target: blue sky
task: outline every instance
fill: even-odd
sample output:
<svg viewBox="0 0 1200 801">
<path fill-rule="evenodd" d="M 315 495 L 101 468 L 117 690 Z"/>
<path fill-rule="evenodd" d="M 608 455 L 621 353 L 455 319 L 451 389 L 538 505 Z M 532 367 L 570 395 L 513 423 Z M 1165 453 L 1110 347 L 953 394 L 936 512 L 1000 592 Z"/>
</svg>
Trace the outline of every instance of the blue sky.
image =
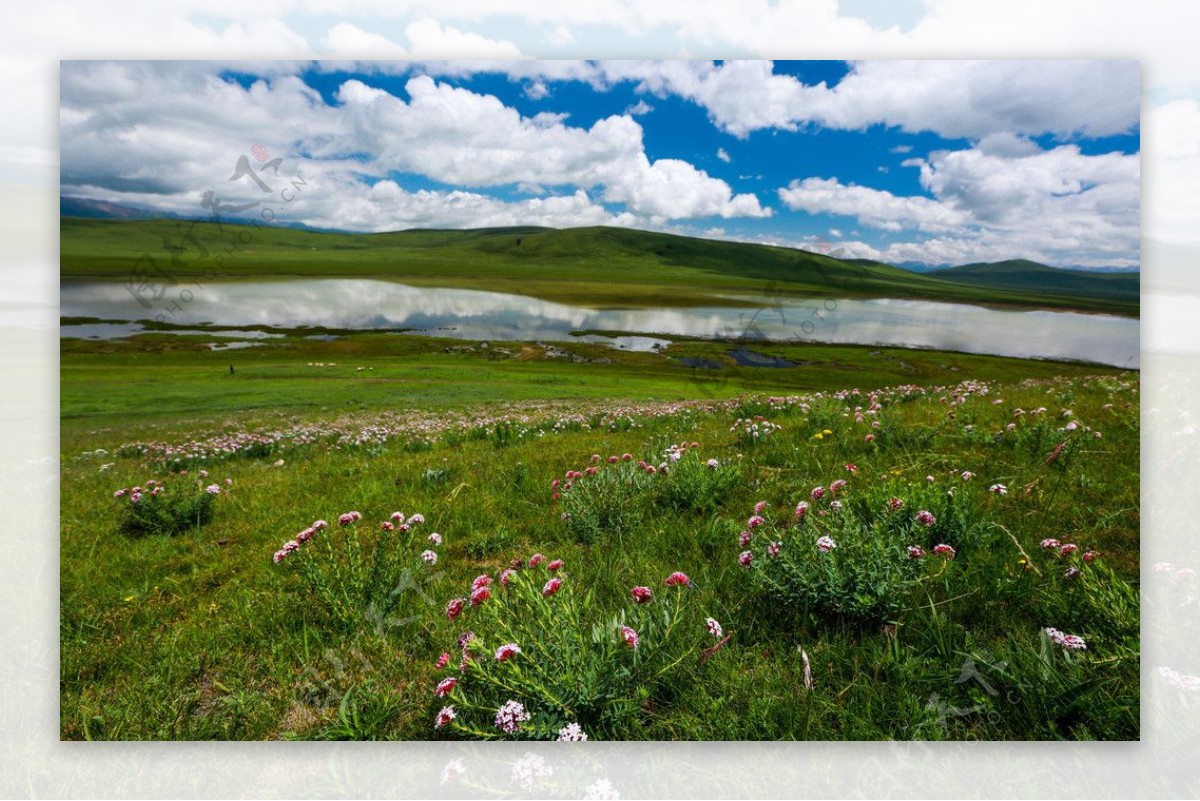
<svg viewBox="0 0 1200 801">
<path fill-rule="evenodd" d="M 237 157 L 259 143 L 312 182 L 280 221 L 336 229 L 377 231 L 419 227 L 463 228 L 515 224 L 567 226 L 604 224 L 805 247 L 829 243 L 847 254 L 897 263 L 947 264 L 1028 257 L 1064 267 L 1137 267 L 1140 183 L 1139 70 L 1137 62 L 524 61 L 327 62 L 64 62 L 62 68 L 61 193 L 141 206 L 172 214 L 202 213 L 198 199 L 210 188 L 233 204 L 249 184 L 229 185 L 228 176 Z"/>
</svg>

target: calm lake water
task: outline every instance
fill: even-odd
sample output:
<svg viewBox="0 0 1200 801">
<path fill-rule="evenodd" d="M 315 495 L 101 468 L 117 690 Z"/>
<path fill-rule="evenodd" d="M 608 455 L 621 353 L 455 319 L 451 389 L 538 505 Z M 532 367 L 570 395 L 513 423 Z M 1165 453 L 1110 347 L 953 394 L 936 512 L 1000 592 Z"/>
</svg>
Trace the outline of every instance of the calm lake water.
<svg viewBox="0 0 1200 801">
<path fill-rule="evenodd" d="M 911 346 L 1007 356 L 1081 360 L 1136 369 L 1139 365 L 1139 320 L 1114 316 L 1042 311 L 1008 311 L 969 305 L 905 300 L 763 300 L 767 307 L 759 310 L 717 305 L 684 309 L 596 310 L 509 294 L 459 289 L 413 287 L 384 281 L 327 279 L 203 284 L 173 317 L 165 314 L 167 298 L 146 311 L 121 284 L 68 284 L 60 289 L 60 315 L 130 321 L 164 315 L 165 321 L 186 325 L 260 325 L 280 327 L 319 326 L 348 329 L 402 329 L 430 335 L 473 340 L 574 340 L 570 333 L 585 330 L 685 336 Z M 61 327 L 62 336 L 109 338 L 136 333 L 136 325 L 95 324 Z M 646 350 L 666 342 L 652 336 L 584 337 L 627 349 Z"/>
</svg>

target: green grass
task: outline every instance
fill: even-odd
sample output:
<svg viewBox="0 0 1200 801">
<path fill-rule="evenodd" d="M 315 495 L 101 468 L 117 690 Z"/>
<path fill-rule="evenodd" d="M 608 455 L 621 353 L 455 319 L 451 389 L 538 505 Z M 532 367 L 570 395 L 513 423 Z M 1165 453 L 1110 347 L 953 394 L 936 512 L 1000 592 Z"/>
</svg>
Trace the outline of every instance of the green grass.
<svg viewBox="0 0 1200 801">
<path fill-rule="evenodd" d="M 970 354 L 863 346 L 755 342 L 754 351 L 784 358 L 797 366 L 792 368 L 739 367 L 727 352 L 745 344 L 703 340 L 677 340 L 659 353 L 634 353 L 585 342 L 557 343 L 558 348 L 588 361 L 546 358 L 546 348 L 532 343 L 499 343 L 482 350 L 462 341 L 370 332 L 339 332 L 343 338 L 326 342 L 308 340 L 299 335 L 263 341 L 259 347 L 225 352 L 208 350 L 207 344 L 229 338 L 150 333 L 111 341 L 61 340 L 61 414 L 65 439 L 80 427 L 114 426 L 123 437 L 129 433 L 123 424 L 133 416 L 140 426 L 186 420 L 185 429 L 202 420 L 217 421 L 230 414 L 322 414 L 405 408 L 439 409 L 490 403 L 543 400 L 600 402 L 612 398 L 636 401 L 727 398 L 745 392 L 788 392 L 927 383 L 953 384 L 968 376 L 984 380 L 1119 372 L 1111 368 Z M 720 369 L 688 368 L 677 361 L 687 356 L 722 365 Z"/>
<path fill-rule="evenodd" d="M 643 583 L 663 594 L 663 578 L 676 569 L 691 575 L 690 604 L 721 622 L 730 641 L 703 663 L 691 651 L 671 676 L 594 735 L 655 739 L 1134 739 L 1138 738 L 1139 386 L 1137 374 L 1096 367 L 922 351 L 789 344 L 754 348 L 798 362 L 796 369 L 733 368 L 698 375 L 655 354 L 626 354 L 576 342 L 566 349 L 607 363 L 548 360 L 537 346 L 506 345 L 513 353 L 444 351 L 467 343 L 362 333 L 322 344 L 292 336 L 249 350 L 213 354 L 197 339 L 150 334 L 113 342 L 63 341 L 61 356 L 62 452 L 60 734 L 65 739 L 425 739 L 464 735 L 434 730 L 436 659 L 474 618 L 450 622 L 442 609 L 479 575 L 539 551 L 561 559 L 581 619 L 606 620 L 629 604 L 629 587 Z M 914 505 L 942 503 L 952 487 L 968 516 L 928 536 L 976 532 L 952 562 L 933 562 L 886 619 L 868 621 L 784 606 L 737 564 L 739 533 L 758 500 L 781 522 L 811 488 L 849 478 L 845 500 L 872 510 L 893 493 Z M 437 565 L 403 590 L 396 611 L 382 619 L 365 613 L 357 626 L 331 619 L 289 563 L 272 564 L 271 554 L 308 524 L 353 509 L 374 529 L 394 510 L 421 512 L 445 540 Z M 619 537 L 579 542 L 551 496 L 551 481 L 591 465 L 591 454 L 653 456 L 678 441 L 699 442 L 698 455 L 738 467 L 739 482 L 665 492 L 653 479 L 621 496 L 638 524 Z M 212 522 L 171 535 L 122 536 L 115 490 L 155 479 L 186 488 L 202 466 L 230 492 L 214 500 Z M 129 442 L 183 443 L 241 431 L 280 435 L 274 444 L 189 464 L 187 477 L 167 472 L 158 450 L 119 449 Z M 1066 563 L 1037 547 L 1046 536 L 1103 552 L 1074 583 L 1061 577 Z M 759 414 L 783 428 L 757 445 L 729 431 L 735 420 Z M 881 394 L 880 427 L 855 422 L 854 409 L 870 407 L 869 390 L 898 384 L 931 389 Z M 1087 638 L 1089 650 L 1071 654 L 1042 642 L 1046 625 Z M 730 363 L 723 343 L 683 341 L 667 351 Z M 953 387 L 969 379 L 989 384 L 953 406 Z M 814 686 L 807 690 L 799 647 L 808 656 Z M 831 393 L 856 387 L 864 392 L 838 400 Z M 993 482 L 1008 485 L 1003 498 L 987 492 Z M 969 659 L 979 671 L 960 682 Z"/>
<path fill-rule="evenodd" d="M 570 229 L 511 228 L 458 231 L 410 231 L 374 234 L 325 233 L 282 228 L 203 224 L 172 220 L 109 220 L 64 217 L 61 222 L 61 280 L 68 283 L 91 280 L 127 281 L 143 254 L 149 254 L 160 268 L 182 280 L 229 280 L 307 277 L 368 278 L 391 280 L 413 285 L 466 288 L 528 295 L 546 300 L 604 308 L 697 306 L 727 294 L 744 295 L 747 303 L 760 302 L 764 293 L 783 297 L 910 298 L 1008 306 L 1071 309 L 1138 316 L 1137 292 L 1112 295 L 1098 278 L 1094 294 L 1087 285 L 1075 285 L 1069 294 L 1047 293 L 1042 285 L 991 287 L 921 275 L 887 265 L 835 259 L 803 250 L 602 227 Z M 185 234 L 194 237 L 173 263 L 165 244 L 180 249 Z"/>
</svg>

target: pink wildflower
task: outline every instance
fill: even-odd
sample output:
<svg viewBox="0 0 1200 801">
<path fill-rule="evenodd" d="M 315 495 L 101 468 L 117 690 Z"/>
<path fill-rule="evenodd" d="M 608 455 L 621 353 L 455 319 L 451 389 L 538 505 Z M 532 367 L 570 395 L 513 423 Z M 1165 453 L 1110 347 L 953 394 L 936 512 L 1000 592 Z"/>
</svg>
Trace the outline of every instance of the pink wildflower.
<svg viewBox="0 0 1200 801">
<path fill-rule="evenodd" d="M 572 742 L 584 742 L 588 739 L 587 734 L 583 732 L 579 724 L 575 722 L 571 722 L 559 730 L 558 734 L 557 741 Z"/>
<path fill-rule="evenodd" d="M 768 545 L 767 552 L 768 557 L 772 559 L 776 558 L 780 552 L 781 548 L 781 543 L 774 541 Z"/>
<path fill-rule="evenodd" d="M 762 525 L 765 521 L 764 518 L 756 514 L 748 519 L 747 526 L 750 530 Z"/>
<path fill-rule="evenodd" d="M 620 628 L 620 635 L 628 646 L 635 649 L 638 648 L 639 642 L 639 634 L 632 628 L 623 624 Z"/>
<path fill-rule="evenodd" d="M 814 501 L 818 501 L 825 495 L 826 491 L 823 486 L 816 486 L 811 492 L 811 499 Z"/>
<path fill-rule="evenodd" d="M 1061 545 L 1060 552 L 1063 555 L 1068 555 L 1078 550 L 1078 546 L 1073 543 L 1069 543 Z"/>
<path fill-rule="evenodd" d="M 556 559 L 551 561 L 547 564 L 547 568 L 549 571 L 554 572 L 562 568 L 565 562 L 561 559 Z"/>
<path fill-rule="evenodd" d="M 795 515 L 798 519 L 802 519 L 805 515 L 809 507 L 809 503 L 806 501 L 800 501 L 797 505 L 795 511 Z"/>
<path fill-rule="evenodd" d="M 836 542 L 827 536 L 822 536 L 817 540 L 816 547 L 824 553 L 828 553 L 838 546 Z"/>
<path fill-rule="evenodd" d="M 688 576 L 682 572 L 676 571 L 669 575 L 665 582 L 666 586 L 673 587 L 689 586 L 691 582 Z"/>
<path fill-rule="evenodd" d="M 888 500 L 887 505 L 888 509 L 892 511 L 899 511 L 904 508 L 904 501 L 897 497 L 893 497 Z"/>
<path fill-rule="evenodd" d="M 542 595 L 545 597 L 549 597 L 557 593 L 563 582 L 563 578 L 555 577 L 548 581 L 544 586 L 542 590 Z"/>
<path fill-rule="evenodd" d="M 466 604 L 466 599 L 460 598 L 455 598 L 448 603 L 446 607 L 446 612 L 448 619 L 453 620 L 459 616 L 463 610 Z"/>
<path fill-rule="evenodd" d="M 510 584 L 513 575 L 515 571 L 511 568 L 507 568 L 500 573 L 499 580 L 502 585 L 507 586 Z"/>
<path fill-rule="evenodd" d="M 492 580 L 490 576 L 486 574 L 481 574 L 474 579 L 471 586 L 473 591 L 491 584 Z"/>
<path fill-rule="evenodd" d="M 490 598 L 491 593 L 489 587 L 485 586 L 481 586 L 474 590 L 473 590 L 470 596 L 470 606 L 478 606 Z"/>
<path fill-rule="evenodd" d="M 440 710 L 435 719 L 435 729 L 440 728 L 448 724 L 456 718 L 456 713 L 453 704 Z"/>
<path fill-rule="evenodd" d="M 428 540 L 432 545 L 438 546 L 442 544 L 442 537 L 438 532 L 434 532 L 429 535 Z"/>
<path fill-rule="evenodd" d="M 761 515 L 767 505 L 766 501 L 761 501 L 756 503 L 754 507 L 754 515 Z"/>
<path fill-rule="evenodd" d="M 738 559 L 740 566 L 750 566 L 752 559 L 752 551 L 747 550 L 740 553 Z"/>
<path fill-rule="evenodd" d="M 956 555 L 956 550 L 951 546 L 945 543 L 936 545 L 933 549 L 933 553 L 946 556 L 949 559 L 954 559 Z"/>
<path fill-rule="evenodd" d="M 652 592 L 649 587 L 641 586 L 636 586 L 631 589 L 632 597 L 635 603 L 640 604 L 649 603 L 652 599 Z"/>
<path fill-rule="evenodd" d="M 438 559 L 437 553 L 431 550 L 426 550 L 421 553 L 421 559 L 430 565 L 435 565 Z"/>
<path fill-rule="evenodd" d="M 526 712 L 522 704 L 514 700 L 508 700 L 498 710 L 494 719 L 495 725 L 507 734 L 513 734 L 520 728 L 520 724 L 529 720 L 530 714 Z"/>
<path fill-rule="evenodd" d="M 920 546 L 912 545 L 907 548 L 908 555 L 910 559 L 922 558 L 926 555 L 924 550 Z"/>
<path fill-rule="evenodd" d="M 1044 632 L 1052 642 L 1068 650 L 1086 650 L 1087 646 L 1083 638 L 1076 635 L 1065 634 L 1052 627 L 1046 627 Z"/>
<path fill-rule="evenodd" d="M 529 560 L 529 567 L 531 568 L 535 567 L 545 561 L 546 561 L 546 557 L 540 553 L 535 553 Z"/>
<path fill-rule="evenodd" d="M 445 697 L 453 690 L 457 683 L 457 679 L 453 677 L 448 677 L 439 682 L 435 690 L 435 697 Z"/>
<path fill-rule="evenodd" d="M 936 522 L 936 518 L 932 513 L 926 510 L 920 510 L 915 517 L 916 521 L 926 526 L 933 526 Z"/>
<path fill-rule="evenodd" d="M 747 530 L 743 530 L 739 535 L 739 545 L 744 548 L 749 546 L 751 539 L 751 532 Z"/>
<path fill-rule="evenodd" d="M 436 663 L 436 668 L 441 669 L 446 667 L 449 663 L 450 658 L 450 654 L 446 652 L 442 652 L 439 657 Z"/>
<path fill-rule="evenodd" d="M 522 652 L 519 645 L 515 643 L 508 643 L 499 647 L 495 653 L 495 660 L 498 662 L 504 662 L 516 655 Z"/>
<path fill-rule="evenodd" d="M 719 639 L 723 636 L 723 630 L 721 625 L 718 621 L 711 617 L 706 618 L 706 628 L 711 635 Z"/>
<path fill-rule="evenodd" d="M 1058 549 L 1061 545 L 1059 540 L 1052 538 L 1042 539 L 1040 547 L 1044 549 Z"/>
</svg>

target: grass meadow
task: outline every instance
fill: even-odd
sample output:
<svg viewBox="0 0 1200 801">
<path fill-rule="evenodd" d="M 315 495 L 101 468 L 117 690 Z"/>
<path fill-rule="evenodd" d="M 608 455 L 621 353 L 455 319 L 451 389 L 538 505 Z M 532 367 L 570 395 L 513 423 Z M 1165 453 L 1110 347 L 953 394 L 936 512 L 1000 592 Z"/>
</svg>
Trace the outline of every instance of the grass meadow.
<svg viewBox="0 0 1200 801">
<path fill-rule="evenodd" d="M 567 342 L 579 361 L 551 357 L 535 342 L 463 348 L 467 343 L 374 333 L 347 334 L 329 343 L 289 336 L 246 351 L 211 352 L 211 338 L 148 334 L 111 342 L 62 341 L 60 734 L 63 739 L 572 739 L 835 740 L 926 739 L 1086 740 L 1139 738 L 1139 374 L 1094 366 L 885 348 L 754 344 L 801 366 L 785 369 L 736 367 L 725 343 L 680 340 L 665 352 L 719 361 L 720 371 L 665 366 L 662 357 Z"/>
</svg>

